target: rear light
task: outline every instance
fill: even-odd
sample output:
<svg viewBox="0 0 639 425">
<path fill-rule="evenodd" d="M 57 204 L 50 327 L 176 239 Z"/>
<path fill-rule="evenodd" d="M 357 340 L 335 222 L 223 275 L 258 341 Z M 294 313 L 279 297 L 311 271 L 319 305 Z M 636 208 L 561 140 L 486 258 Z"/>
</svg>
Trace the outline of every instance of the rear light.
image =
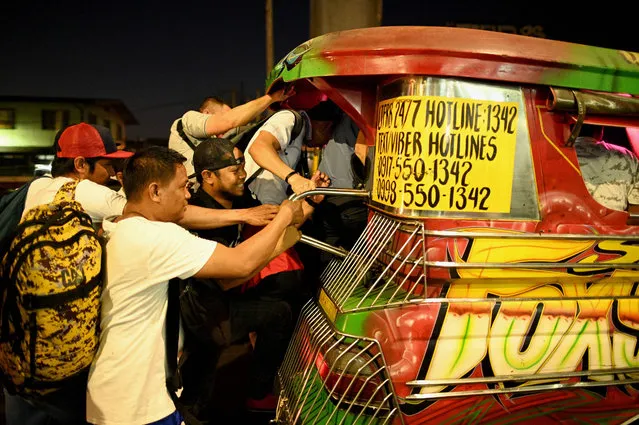
<svg viewBox="0 0 639 425">
<path fill-rule="evenodd" d="M 387 394 L 381 374 L 381 370 L 376 364 L 375 360 L 379 355 L 371 357 L 360 348 L 352 345 L 339 344 L 331 347 L 326 353 L 318 353 L 315 364 L 330 397 L 337 400 L 343 400 L 364 406 L 376 405 L 383 403 Z"/>
</svg>

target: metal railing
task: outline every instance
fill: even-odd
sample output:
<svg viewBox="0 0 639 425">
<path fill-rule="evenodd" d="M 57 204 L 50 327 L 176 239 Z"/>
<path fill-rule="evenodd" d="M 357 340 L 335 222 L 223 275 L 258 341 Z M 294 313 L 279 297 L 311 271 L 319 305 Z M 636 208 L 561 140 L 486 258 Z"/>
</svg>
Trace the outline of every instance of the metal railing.
<svg viewBox="0 0 639 425">
<path fill-rule="evenodd" d="M 280 388 L 280 401 L 274 423 L 297 424 L 316 424 L 320 423 L 343 424 L 353 423 L 375 425 L 391 424 L 395 417 L 401 417 L 390 379 L 378 341 L 369 338 L 352 336 L 337 332 L 312 300 L 303 309 L 295 332 L 282 365 L 278 372 Z"/>
</svg>

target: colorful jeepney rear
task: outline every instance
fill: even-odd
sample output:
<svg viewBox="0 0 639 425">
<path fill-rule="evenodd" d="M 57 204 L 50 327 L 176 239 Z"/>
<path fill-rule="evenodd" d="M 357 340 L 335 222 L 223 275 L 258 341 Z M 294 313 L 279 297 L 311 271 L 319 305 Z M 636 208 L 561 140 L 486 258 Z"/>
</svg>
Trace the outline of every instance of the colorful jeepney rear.
<svg viewBox="0 0 639 425">
<path fill-rule="evenodd" d="M 289 106 L 304 108 L 326 96 L 353 118 L 367 138 L 374 163 L 369 181 L 369 219 L 367 228 L 345 258 L 336 258 L 322 274 L 319 295 L 305 306 L 279 374 L 280 400 L 276 422 L 291 424 L 623 424 L 639 414 L 639 223 L 635 214 L 606 208 L 591 197 L 582 177 L 573 142 L 583 122 L 623 128 L 639 127 L 639 54 L 519 36 L 453 28 L 390 27 L 348 31 L 315 38 L 294 50 L 272 71 L 269 87 L 292 82 L 298 94 Z"/>
</svg>

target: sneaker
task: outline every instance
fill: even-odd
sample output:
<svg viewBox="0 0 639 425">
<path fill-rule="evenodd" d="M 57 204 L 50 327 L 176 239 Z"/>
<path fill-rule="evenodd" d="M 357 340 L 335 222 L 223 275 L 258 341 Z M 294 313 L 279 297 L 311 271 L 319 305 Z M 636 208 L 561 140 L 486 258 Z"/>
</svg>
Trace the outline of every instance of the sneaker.
<svg viewBox="0 0 639 425">
<path fill-rule="evenodd" d="M 261 399 L 255 399 L 249 398 L 246 402 L 246 407 L 248 410 L 259 411 L 274 411 L 277 409 L 278 401 L 278 396 L 270 393 Z"/>
</svg>

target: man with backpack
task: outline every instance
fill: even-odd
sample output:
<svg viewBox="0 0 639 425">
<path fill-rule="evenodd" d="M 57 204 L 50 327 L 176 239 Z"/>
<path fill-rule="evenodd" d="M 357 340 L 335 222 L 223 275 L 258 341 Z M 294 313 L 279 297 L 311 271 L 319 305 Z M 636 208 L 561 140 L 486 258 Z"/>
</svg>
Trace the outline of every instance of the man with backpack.
<svg viewBox="0 0 639 425">
<path fill-rule="evenodd" d="M 94 233 L 105 217 L 121 215 L 126 203 L 125 197 L 104 186 L 113 174 L 111 160 L 129 157 L 132 153 L 118 150 L 109 131 L 105 127 L 80 123 L 61 130 L 55 140 L 56 156 L 52 165 L 52 178 L 40 177 L 17 191 L 0 213 L 3 236 L 0 246 L 2 293 L 0 308 L 0 374 L 5 391 L 5 408 L 8 425 L 85 423 L 86 374 L 96 348 L 101 280 L 102 250 Z M 217 211 L 189 206 L 180 224 L 192 228 L 207 228 L 244 222 L 265 225 L 275 216 L 278 208 Z M 31 353 L 30 346 L 15 341 L 33 341 L 45 350 Z M 36 322 L 35 327 L 22 321 L 27 317 Z M 31 366 L 32 353 L 37 364 Z"/>
<path fill-rule="evenodd" d="M 154 147 L 136 153 L 125 165 L 123 184 L 128 201 L 123 214 L 117 221 L 104 223 L 107 238 L 107 276 L 102 307 L 100 345 L 90 373 L 87 397 L 87 421 L 97 424 L 180 424 L 180 416 L 174 405 L 173 396 L 165 384 L 167 373 L 166 364 L 176 360 L 167 357 L 166 339 L 170 338 L 168 317 L 170 281 L 175 278 L 186 279 L 190 277 L 247 280 L 266 264 L 270 259 L 289 248 L 299 239 L 299 233 L 294 226 L 302 220 L 300 202 L 286 202 L 282 204 L 276 217 L 259 233 L 232 249 L 193 235 L 176 224 L 183 219 L 190 194 L 186 187 L 188 181 L 183 156 L 168 148 Z"/>
<path fill-rule="evenodd" d="M 56 137 L 56 156 L 52 165 L 52 178 L 39 178 L 28 186 L 23 210 L 19 212 L 23 220 L 7 254 L 3 256 L 2 272 L 3 292 L 0 361 L 5 392 L 5 406 L 7 425 L 84 424 L 86 382 L 88 371 L 97 343 L 102 248 L 94 229 L 106 216 L 120 214 L 126 202 L 125 198 L 104 186 L 113 173 L 111 160 L 128 157 L 133 153 L 118 150 L 108 130 L 101 126 L 79 124 L 67 128 Z M 12 340 L 32 341 L 29 346 L 12 344 Z M 30 323 L 23 323 L 20 317 L 29 317 Z"/>
<path fill-rule="evenodd" d="M 340 109 L 330 100 L 325 100 L 305 111 L 282 110 L 272 115 L 255 133 L 249 143 L 245 153 L 246 159 L 247 185 L 254 196 L 263 204 L 279 204 L 293 192 L 297 194 L 317 188 L 315 184 L 308 177 L 308 165 L 304 152 L 304 146 L 319 147 L 326 145 L 333 135 L 335 124 L 340 116 Z M 317 260 L 320 255 L 315 248 L 302 245 L 297 250 L 305 266 L 304 278 L 313 288 L 317 285 L 321 270 Z M 301 230 L 305 234 L 316 237 L 322 232 L 321 225 L 314 217 L 305 223 Z M 306 198 L 303 205 L 307 216 L 322 207 L 312 199 Z M 303 129 L 299 134 L 294 132 L 298 120 L 297 115 L 302 117 Z"/>
<path fill-rule="evenodd" d="M 174 121 L 171 127 L 168 147 L 175 150 L 187 158 L 186 166 L 187 174 L 193 183 L 195 182 L 192 162 L 193 152 L 196 146 L 203 140 L 213 137 L 220 136 L 235 128 L 246 125 L 265 111 L 271 104 L 283 101 L 295 93 L 282 89 L 271 94 L 267 94 L 259 98 L 233 108 L 231 108 L 220 99 L 216 97 L 208 97 L 204 99 L 197 111 L 192 110 L 187 112 L 180 118 Z"/>
<path fill-rule="evenodd" d="M 334 122 L 337 118 L 339 109 L 330 101 L 324 101 L 306 111 L 280 110 L 267 119 L 265 123 L 255 132 L 248 144 L 245 152 L 248 187 L 255 197 L 263 204 L 278 204 L 288 197 L 289 186 L 293 193 L 299 193 L 313 189 L 317 186 L 309 180 L 306 174 L 308 167 L 303 154 L 303 146 L 316 147 L 325 146 L 332 134 Z M 299 132 L 294 131 L 301 121 L 302 128 Z M 312 201 L 306 202 L 313 208 Z"/>
</svg>

